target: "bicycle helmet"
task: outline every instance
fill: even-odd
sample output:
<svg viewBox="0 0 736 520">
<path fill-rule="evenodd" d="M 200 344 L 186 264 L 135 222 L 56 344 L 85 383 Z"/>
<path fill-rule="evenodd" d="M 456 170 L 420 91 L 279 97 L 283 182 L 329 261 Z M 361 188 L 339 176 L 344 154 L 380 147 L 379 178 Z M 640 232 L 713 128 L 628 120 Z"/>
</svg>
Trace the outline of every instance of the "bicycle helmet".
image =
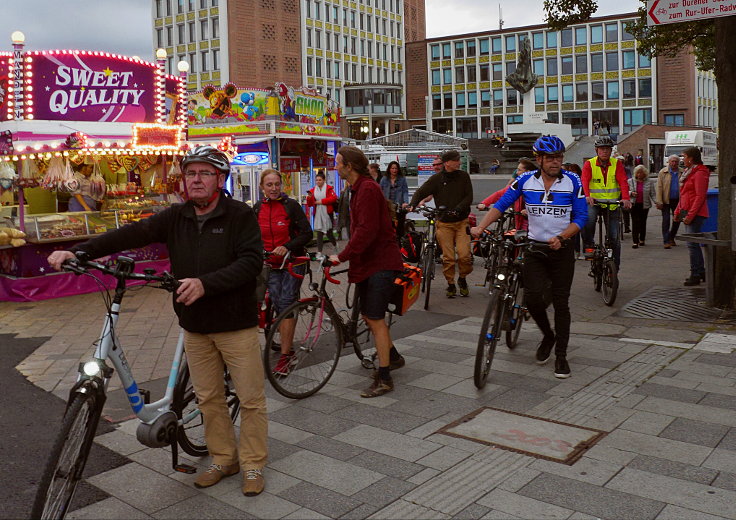
<svg viewBox="0 0 736 520">
<path fill-rule="evenodd" d="M 214 147 L 207 145 L 202 145 L 190 150 L 183 158 L 181 162 L 181 168 L 183 172 L 188 164 L 198 162 L 206 163 L 212 165 L 219 171 L 227 176 L 230 172 L 230 159 L 224 152 Z"/>
<path fill-rule="evenodd" d="M 543 136 L 537 139 L 532 147 L 536 155 L 556 154 L 565 152 L 565 146 L 561 139 L 560 140 L 557 136 L 550 135 L 546 136 Z"/>
<path fill-rule="evenodd" d="M 603 135 L 596 138 L 594 146 L 596 147 L 594 148 L 605 147 L 609 147 L 613 148 L 615 144 L 614 143 L 611 137 L 607 135 Z"/>
</svg>

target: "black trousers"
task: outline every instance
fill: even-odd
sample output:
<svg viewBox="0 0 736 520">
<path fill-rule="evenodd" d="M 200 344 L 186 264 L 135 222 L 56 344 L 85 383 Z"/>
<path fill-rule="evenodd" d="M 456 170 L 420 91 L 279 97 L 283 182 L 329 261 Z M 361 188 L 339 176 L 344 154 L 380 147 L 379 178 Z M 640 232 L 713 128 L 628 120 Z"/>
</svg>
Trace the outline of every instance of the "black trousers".
<svg viewBox="0 0 736 520">
<path fill-rule="evenodd" d="M 575 259 L 572 241 L 568 241 L 565 246 L 556 251 L 546 249 L 542 251 L 527 251 L 524 262 L 523 275 L 525 298 L 530 314 L 544 335 L 556 337 L 555 350 L 555 356 L 565 356 L 569 340 L 571 317 L 569 306 L 570 291 L 575 269 Z M 555 327 L 553 332 L 547 313 L 545 299 L 545 293 L 550 286 L 554 315 Z"/>
<path fill-rule="evenodd" d="M 632 238 L 633 244 L 637 244 L 641 242 L 645 242 L 646 232 L 646 225 L 649 209 L 644 209 L 643 203 L 634 203 L 631 210 L 632 228 Z"/>
</svg>

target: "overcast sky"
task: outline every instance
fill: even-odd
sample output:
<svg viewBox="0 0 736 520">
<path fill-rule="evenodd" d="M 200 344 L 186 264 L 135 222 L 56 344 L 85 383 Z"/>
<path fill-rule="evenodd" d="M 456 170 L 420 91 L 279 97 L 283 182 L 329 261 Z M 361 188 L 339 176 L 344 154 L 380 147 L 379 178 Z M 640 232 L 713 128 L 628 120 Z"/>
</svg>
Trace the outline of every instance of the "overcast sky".
<svg viewBox="0 0 736 520">
<path fill-rule="evenodd" d="M 0 16 L 0 50 L 12 50 L 10 35 L 15 30 L 24 31 L 27 48 L 31 50 L 64 48 L 99 50 L 153 60 L 152 39 L 151 0 L 3 0 L 3 12 Z M 499 2 L 492 0 L 426 0 L 427 16 L 427 35 L 430 37 L 497 29 L 499 20 Z M 500 2 L 506 28 L 543 23 L 542 0 L 505 0 Z M 640 0 L 599 0 L 598 16 L 635 11 L 641 4 Z"/>
</svg>

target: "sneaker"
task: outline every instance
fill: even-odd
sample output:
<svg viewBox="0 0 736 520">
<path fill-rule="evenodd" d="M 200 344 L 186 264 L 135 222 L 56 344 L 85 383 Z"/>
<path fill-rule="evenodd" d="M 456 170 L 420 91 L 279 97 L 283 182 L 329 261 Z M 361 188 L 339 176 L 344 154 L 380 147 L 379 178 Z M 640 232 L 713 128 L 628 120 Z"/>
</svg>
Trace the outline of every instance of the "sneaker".
<svg viewBox="0 0 736 520">
<path fill-rule="evenodd" d="M 405 360 L 403 356 L 399 355 L 398 359 L 390 360 L 389 369 L 393 371 L 405 366 Z"/>
<path fill-rule="evenodd" d="M 378 371 L 375 371 L 373 375 L 373 381 L 370 387 L 362 392 L 360 393 L 361 397 L 366 398 L 371 398 L 381 396 L 389 392 L 393 391 L 394 387 L 392 379 L 387 380 L 383 380 L 379 378 Z"/>
<path fill-rule="evenodd" d="M 239 463 L 229 465 L 211 464 L 209 468 L 196 479 L 194 483 L 195 487 L 200 488 L 204 488 L 212 486 L 218 483 L 223 478 L 237 474 L 240 470 Z"/>
<path fill-rule="evenodd" d="M 633 244 L 632 247 L 634 249 L 636 249 L 640 246 L 637 244 Z"/>
<path fill-rule="evenodd" d="M 288 376 L 293 365 L 296 360 L 294 353 L 288 354 L 284 354 L 282 353 L 276 365 L 273 370 L 273 374 L 278 375 L 284 376 Z"/>
<path fill-rule="evenodd" d="M 447 298 L 454 298 L 457 294 L 457 290 L 455 284 L 448 284 L 448 289 L 447 287 L 446 294 Z"/>
<path fill-rule="evenodd" d="M 466 279 L 464 278 L 459 278 L 458 281 L 459 290 L 460 296 L 464 297 L 468 297 L 469 295 L 469 291 Z"/>
<path fill-rule="evenodd" d="M 586 247 L 584 250 L 584 257 L 586 260 L 593 259 L 595 254 L 595 249 L 591 247 Z"/>
<path fill-rule="evenodd" d="M 242 491 L 245 496 L 255 496 L 260 494 L 264 489 L 265 485 L 261 469 L 251 469 L 246 471 Z"/>
<path fill-rule="evenodd" d="M 671 244 L 669 243 L 665 243 L 663 247 L 665 248 L 663 249 L 669 249 L 671 248 Z"/>
<path fill-rule="evenodd" d="M 685 286 L 696 286 L 700 284 L 701 278 L 702 277 L 694 276 L 689 276 L 691 277 L 687 278 L 683 284 Z"/>
<path fill-rule="evenodd" d="M 586 260 L 586 259 L 585 255 L 582 252 L 577 255 L 577 260 Z"/>
<path fill-rule="evenodd" d="M 571 373 L 569 365 L 564 356 L 557 356 L 555 363 L 555 370 L 554 374 L 556 378 L 563 379 L 569 378 Z"/>
<path fill-rule="evenodd" d="M 555 343 L 554 337 L 550 338 L 545 336 L 539 345 L 536 354 L 536 360 L 537 364 L 542 365 L 546 364 L 550 358 L 552 349 Z"/>
</svg>

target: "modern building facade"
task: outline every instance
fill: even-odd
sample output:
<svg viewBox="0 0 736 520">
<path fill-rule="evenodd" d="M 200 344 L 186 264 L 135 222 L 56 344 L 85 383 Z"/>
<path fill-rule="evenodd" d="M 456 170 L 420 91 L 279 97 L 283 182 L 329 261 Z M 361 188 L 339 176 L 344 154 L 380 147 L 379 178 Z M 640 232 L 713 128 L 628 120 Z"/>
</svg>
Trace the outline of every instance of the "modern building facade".
<svg viewBox="0 0 736 520">
<path fill-rule="evenodd" d="M 189 90 L 198 90 L 209 84 L 219 85 L 230 82 L 243 86 L 267 87 L 279 82 L 313 88 L 339 102 L 349 126 L 350 136 L 359 139 L 394 131 L 390 121 L 406 119 L 404 47 L 407 41 L 426 39 L 424 0 L 152 0 L 153 34 L 154 44 L 168 52 L 167 70 L 175 74 L 178 60 L 189 61 Z"/>
<path fill-rule="evenodd" d="M 533 91 L 533 101 L 537 112 L 545 112 L 547 121 L 571 124 L 573 135 L 592 134 L 596 120 L 613 134 L 629 133 L 636 127 L 654 122 L 684 126 L 717 126 L 717 96 L 713 74 L 696 70 L 692 55 L 685 52 L 675 58 L 650 59 L 638 53 L 636 41 L 626 30 L 625 23 L 637 17 L 636 12 L 596 18 L 560 31 L 552 31 L 540 25 L 442 37 L 407 44 L 407 71 L 413 81 L 407 85 L 408 122 L 412 125 L 465 138 L 483 138 L 498 133 L 513 132 L 513 125 L 522 123 L 522 97 L 504 79 L 515 70 L 522 41 L 530 41 L 532 67 L 539 80 Z"/>
</svg>

